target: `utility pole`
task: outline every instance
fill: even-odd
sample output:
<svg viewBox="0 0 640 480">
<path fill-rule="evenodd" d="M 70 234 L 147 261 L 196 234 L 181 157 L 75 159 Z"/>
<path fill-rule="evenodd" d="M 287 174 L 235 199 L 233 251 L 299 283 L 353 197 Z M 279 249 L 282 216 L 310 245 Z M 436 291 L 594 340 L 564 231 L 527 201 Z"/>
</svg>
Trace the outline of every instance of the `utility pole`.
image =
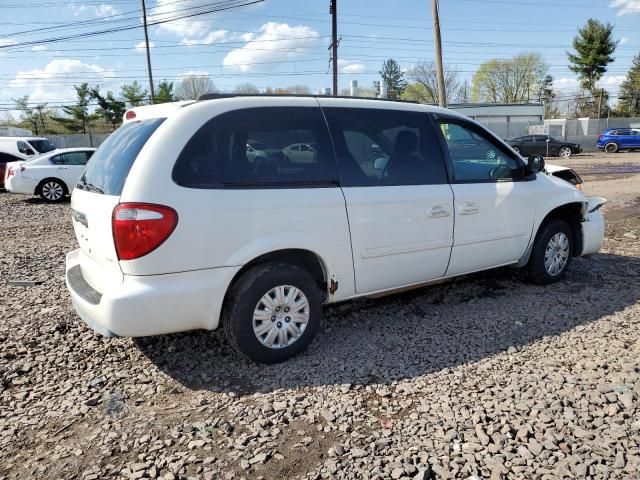
<svg viewBox="0 0 640 480">
<path fill-rule="evenodd" d="M 338 45 L 337 32 L 337 0 L 330 0 L 330 13 L 332 16 L 332 42 L 331 46 L 332 52 L 333 82 L 333 96 L 338 96 L 338 73 L 337 50 Z"/>
<path fill-rule="evenodd" d="M 601 88 L 599 97 L 598 106 L 598 119 L 602 118 L 601 117 L 602 107 L 603 100 L 604 90 L 605 89 Z"/>
<path fill-rule="evenodd" d="M 432 0 L 432 7 L 433 27 L 435 48 L 437 80 L 438 84 L 438 98 L 440 107 L 446 107 L 446 97 L 443 66 L 442 59 L 441 36 L 440 32 L 439 11 L 439 0 Z"/>
<path fill-rule="evenodd" d="M 149 80 L 150 90 L 151 104 L 154 104 L 155 100 L 154 86 L 152 72 L 150 54 L 150 49 L 148 37 L 146 11 L 145 0 L 141 0 L 142 2 L 143 21 L 146 51 L 147 67 Z"/>
</svg>

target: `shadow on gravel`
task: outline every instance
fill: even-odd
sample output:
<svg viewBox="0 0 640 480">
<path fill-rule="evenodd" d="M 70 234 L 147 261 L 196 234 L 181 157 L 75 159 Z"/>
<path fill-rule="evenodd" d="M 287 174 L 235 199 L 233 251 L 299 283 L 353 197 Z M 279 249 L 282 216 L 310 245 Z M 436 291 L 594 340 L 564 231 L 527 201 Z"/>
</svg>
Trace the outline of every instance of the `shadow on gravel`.
<svg viewBox="0 0 640 480">
<path fill-rule="evenodd" d="M 231 350 L 221 332 L 198 332 L 134 339 L 142 352 L 164 372 L 188 388 L 193 390 L 234 391 L 240 394 L 265 393 L 280 388 L 296 388 L 325 385 L 385 383 L 432 373 L 494 355 L 513 347 L 518 349 L 544 337 L 556 335 L 622 310 L 640 300 L 640 259 L 610 254 L 596 254 L 590 258 L 575 258 L 565 281 L 545 288 L 528 283 L 522 272 L 507 268 L 468 276 L 453 282 L 377 299 L 352 301 L 326 308 L 324 328 L 306 352 L 280 365 L 256 365 L 238 358 Z"/>
<path fill-rule="evenodd" d="M 47 202 L 43 199 L 40 197 L 29 197 L 24 200 L 24 202 L 33 205 L 53 205 L 58 204 L 56 205 L 65 204 L 70 204 L 70 196 L 67 196 L 63 198 L 63 199 L 56 203 L 51 203 Z"/>
</svg>

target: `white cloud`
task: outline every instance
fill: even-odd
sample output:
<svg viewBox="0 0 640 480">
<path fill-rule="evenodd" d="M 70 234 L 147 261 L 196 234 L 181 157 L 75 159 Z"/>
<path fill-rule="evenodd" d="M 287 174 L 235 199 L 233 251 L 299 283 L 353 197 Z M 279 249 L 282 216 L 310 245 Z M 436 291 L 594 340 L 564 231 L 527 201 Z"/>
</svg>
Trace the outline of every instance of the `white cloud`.
<svg viewBox="0 0 640 480">
<path fill-rule="evenodd" d="M 608 7 L 620 9 L 616 15 L 620 16 L 636 14 L 640 14 L 640 0 L 612 0 Z"/>
<path fill-rule="evenodd" d="M 67 101 L 76 97 L 75 91 L 67 76 L 78 77 L 77 84 L 87 80 L 91 85 L 114 77 L 113 69 L 108 70 L 94 64 L 87 64 L 75 59 L 54 59 L 46 65 L 44 69 L 35 69 L 18 72 L 9 85 L 9 89 L 22 94 L 29 94 L 32 101 L 46 100 L 48 102 Z"/>
<path fill-rule="evenodd" d="M 192 70 L 185 72 L 178 75 L 181 79 L 182 78 L 190 76 L 210 76 L 209 72 L 205 70 Z"/>
<path fill-rule="evenodd" d="M 44 51 L 48 50 L 48 47 L 45 45 L 34 45 L 31 50 L 35 52 L 42 51 Z"/>
<path fill-rule="evenodd" d="M 146 45 L 145 41 L 141 41 L 135 45 L 134 50 L 137 53 L 145 53 L 146 51 Z M 150 49 L 152 49 L 155 47 L 155 43 L 151 41 L 150 40 L 149 45 Z"/>
<path fill-rule="evenodd" d="M 363 63 L 358 61 L 352 60 L 343 59 L 339 58 L 338 61 L 338 66 L 341 73 L 350 74 L 363 73 L 366 69 L 366 65 Z"/>
<path fill-rule="evenodd" d="M 194 38 L 183 38 L 180 44 L 189 46 L 194 45 L 199 45 L 203 44 L 208 45 L 214 43 L 225 42 L 228 34 L 228 30 L 216 30 L 212 31 L 203 38 L 198 39 Z"/>
<path fill-rule="evenodd" d="M 620 38 L 620 39 L 619 45 L 624 45 L 628 43 L 629 41 L 629 37 L 624 36 Z"/>
<path fill-rule="evenodd" d="M 111 5 L 107 4 L 100 4 L 99 6 L 95 7 L 93 7 L 95 12 L 95 15 L 99 17 L 106 17 L 119 14 L 121 12 Z"/>
<path fill-rule="evenodd" d="M 78 16 L 85 12 L 87 8 L 85 5 L 72 3 L 67 6 L 72 12 L 74 16 Z"/>
<path fill-rule="evenodd" d="M 238 69 L 243 72 L 252 71 L 257 65 L 252 65 L 262 63 L 293 59 L 318 44 L 318 33 L 309 26 L 297 26 L 293 27 L 285 23 L 269 22 L 262 25 L 259 33 L 251 36 L 246 36 L 247 42 L 244 46 L 230 51 L 224 58 L 223 65 L 229 67 Z"/>
<path fill-rule="evenodd" d="M 190 13 L 196 13 L 198 7 L 203 7 L 210 6 L 212 2 L 205 0 L 185 0 L 178 2 L 174 0 L 158 0 L 152 11 L 152 15 L 148 16 L 148 21 L 154 21 L 163 20 Z M 157 26 L 158 30 L 187 38 L 205 37 L 211 29 L 210 21 L 197 17 L 190 18 L 184 18 L 160 24 Z"/>
<path fill-rule="evenodd" d="M 601 80 L 598 81 L 596 85 L 600 88 L 603 88 L 608 91 L 617 92 L 619 88 L 621 83 L 626 79 L 626 75 L 604 75 Z"/>
</svg>

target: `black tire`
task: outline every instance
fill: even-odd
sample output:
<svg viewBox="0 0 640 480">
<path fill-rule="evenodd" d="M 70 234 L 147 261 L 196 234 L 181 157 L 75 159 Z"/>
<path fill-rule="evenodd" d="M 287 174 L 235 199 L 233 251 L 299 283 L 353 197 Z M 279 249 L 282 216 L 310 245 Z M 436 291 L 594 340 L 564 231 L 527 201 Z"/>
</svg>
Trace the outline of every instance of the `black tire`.
<svg viewBox="0 0 640 480">
<path fill-rule="evenodd" d="M 615 153 L 618 151 L 619 147 L 617 143 L 613 142 L 607 142 L 604 147 L 604 151 L 607 153 Z"/>
<path fill-rule="evenodd" d="M 247 271 L 234 283 L 227 297 L 223 311 L 223 325 L 226 337 L 231 345 L 239 354 L 252 361 L 265 364 L 271 364 L 284 361 L 301 352 L 310 344 L 322 322 L 322 302 L 320 290 L 309 273 L 298 267 L 287 263 L 273 262 L 255 266 Z M 269 348 L 259 341 L 254 329 L 254 312 L 262 298 L 274 288 L 286 285 L 296 287 L 306 296 L 308 307 L 308 321 L 299 338 L 288 346 L 277 348 Z"/>
<path fill-rule="evenodd" d="M 520 154 L 521 151 L 519 147 L 515 146 L 512 147 L 515 152 Z"/>
<path fill-rule="evenodd" d="M 38 195 L 47 203 L 56 203 L 62 201 L 68 193 L 64 182 L 54 178 L 49 178 L 42 181 L 37 188 Z"/>
<path fill-rule="evenodd" d="M 573 253 L 573 237 L 572 230 L 568 223 L 559 219 L 552 219 L 542 226 L 540 231 L 538 232 L 528 264 L 528 272 L 532 281 L 540 285 L 546 285 L 554 283 L 562 279 L 565 275 L 571 263 Z M 557 273 L 553 274 L 548 271 L 545 265 L 545 254 L 550 241 L 558 234 L 563 234 L 568 241 L 568 255 L 562 269 Z"/>
</svg>

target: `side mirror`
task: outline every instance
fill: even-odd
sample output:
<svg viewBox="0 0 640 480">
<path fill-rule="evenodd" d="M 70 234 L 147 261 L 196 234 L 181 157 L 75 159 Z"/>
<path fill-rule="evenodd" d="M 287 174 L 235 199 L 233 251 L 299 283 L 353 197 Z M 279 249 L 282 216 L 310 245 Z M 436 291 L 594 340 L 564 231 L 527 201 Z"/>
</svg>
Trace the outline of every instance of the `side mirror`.
<svg viewBox="0 0 640 480">
<path fill-rule="evenodd" d="M 536 173 L 544 170 L 545 165 L 545 161 L 543 156 L 539 155 L 533 155 L 528 157 L 527 168 L 530 173 Z"/>
<path fill-rule="evenodd" d="M 378 157 L 380 158 L 376 158 L 373 164 L 374 169 L 379 170 L 384 170 L 386 167 L 388 162 L 388 158 L 384 157 Z"/>
</svg>

